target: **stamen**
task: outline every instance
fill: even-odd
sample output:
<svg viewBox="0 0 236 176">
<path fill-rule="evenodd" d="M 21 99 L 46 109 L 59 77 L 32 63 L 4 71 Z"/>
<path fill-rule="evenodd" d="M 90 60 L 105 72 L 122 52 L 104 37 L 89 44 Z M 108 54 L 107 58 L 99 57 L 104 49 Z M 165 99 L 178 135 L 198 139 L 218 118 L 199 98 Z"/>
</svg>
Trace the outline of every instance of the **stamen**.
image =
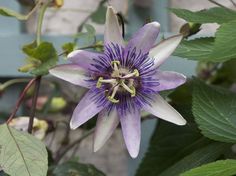
<svg viewBox="0 0 236 176">
<path fill-rule="evenodd" d="M 113 90 L 112 95 L 107 97 L 109 101 L 113 102 L 114 103 L 118 103 L 119 101 L 119 100 L 114 98 L 119 88 L 119 85 L 115 86 Z"/>
<path fill-rule="evenodd" d="M 134 69 L 133 73 L 128 74 L 122 77 L 122 78 L 126 78 L 135 77 L 133 76 L 138 77 L 139 75 L 139 71 L 136 69 Z"/>
<path fill-rule="evenodd" d="M 115 84 L 117 82 L 116 79 L 104 79 L 103 77 L 99 77 L 99 78 L 96 85 L 97 88 L 101 88 L 103 82 L 104 83 L 108 83 Z"/>
<path fill-rule="evenodd" d="M 102 85 L 101 81 L 103 80 L 103 77 L 99 77 L 99 78 L 96 85 L 97 88 L 100 88 Z"/>
<path fill-rule="evenodd" d="M 130 89 L 124 82 L 123 80 L 121 83 L 121 84 L 124 89 L 128 91 L 131 95 L 131 97 L 134 97 L 136 95 L 136 91 L 134 86 L 133 85 Z"/>
<path fill-rule="evenodd" d="M 111 62 L 111 64 L 113 67 L 114 71 L 119 71 L 118 65 L 120 65 L 120 61 L 115 60 Z"/>
</svg>

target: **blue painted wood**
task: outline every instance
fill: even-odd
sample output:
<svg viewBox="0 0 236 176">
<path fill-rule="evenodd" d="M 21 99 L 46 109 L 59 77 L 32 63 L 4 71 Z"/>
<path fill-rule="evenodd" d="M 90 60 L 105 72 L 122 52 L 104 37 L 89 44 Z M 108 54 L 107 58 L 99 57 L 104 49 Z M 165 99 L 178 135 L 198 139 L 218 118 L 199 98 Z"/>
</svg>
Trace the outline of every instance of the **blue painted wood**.
<svg viewBox="0 0 236 176">
<path fill-rule="evenodd" d="M 19 34 L 21 30 L 21 25 L 19 21 L 13 18 L 5 17 L 4 17 L 0 15 L 0 35 L 11 34 Z M 17 1 L 9 0 L 1 0 L 0 3 L 0 7 L 6 7 L 16 11 L 20 11 L 20 7 Z M 0 42 L 1 44 L 1 40 Z"/>
<path fill-rule="evenodd" d="M 25 57 L 26 57 L 21 50 L 22 46 L 25 44 L 32 42 L 35 38 L 35 36 L 31 35 L 22 34 L 20 35 L 12 35 L 0 36 L 0 42 L 1 54 L 0 56 L 2 61 L 0 65 L 0 77 L 10 77 L 25 76 L 29 76 L 29 74 L 21 73 L 17 71 L 19 67 L 21 67 L 25 62 Z M 63 36 L 45 36 L 41 39 L 46 41 L 53 42 L 60 53 L 61 49 L 60 48 L 63 43 L 68 42 L 73 40 L 69 37 Z"/>
<path fill-rule="evenodd" d="M 168 32 L 169 30 L 169 13 L 167 9 L 169 2 L 168 0 L 153 0 L 152 3 L 153 3 L 152 6 L 145 8 L 139 7 L 135 5 L 134 5 L 133 1 L 130 1 L 129 8 L 129 14 L 128 18 L 129 24 L 127 28 L 129 33 L 133 33 L 139 28 L 145 24 L 146 20 L 150 19 L 152 21 L 158 21 L 161 25 L 161 31 L 164 32 Z"/>
</svg>

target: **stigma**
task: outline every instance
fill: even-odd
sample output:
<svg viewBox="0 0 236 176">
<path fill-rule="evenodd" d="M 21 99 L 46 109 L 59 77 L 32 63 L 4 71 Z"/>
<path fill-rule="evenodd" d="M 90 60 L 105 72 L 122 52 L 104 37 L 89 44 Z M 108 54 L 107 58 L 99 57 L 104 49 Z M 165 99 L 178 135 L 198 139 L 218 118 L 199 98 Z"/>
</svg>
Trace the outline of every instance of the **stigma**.
<svg viewBox="0 0 236 176">
<path fill-rule="evenodd" d="M 136 69 L 135 69 L 131 71 L 130 70 L 126 68 L 122 68 L 119 61 L 115 60 L 111 62 L 111 66 L 112 70 L 110 74 L 106 77 L 106 79 L 103 77 L 102 76 L 98 78 L 96 86 L 97 88 L 101 88 L 104 84 L 106 96 L 109 101 L 113 103 L 119 103 L 120 100 L 119 99 L 118 100 L 116 95 L 119 93 L 119 94 L 123 94 L 127 91 L 130 95 L 130 97 L 135 97 L 136 95 L 136 90 L 134 82 L 135 82 L 135 79 L 139 77 L 139 71 Z"/>
</svg>

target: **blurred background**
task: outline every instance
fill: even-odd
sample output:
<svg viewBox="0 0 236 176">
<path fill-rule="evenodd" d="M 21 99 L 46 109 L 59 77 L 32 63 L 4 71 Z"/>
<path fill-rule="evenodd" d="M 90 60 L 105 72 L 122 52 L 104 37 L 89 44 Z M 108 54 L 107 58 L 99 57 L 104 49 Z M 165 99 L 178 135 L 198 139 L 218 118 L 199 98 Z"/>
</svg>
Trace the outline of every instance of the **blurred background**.
<svg viewBox="0 0 236 176">
<path fill-rule="evenodd" d="M 90 24 L 95 27 L 98 38 L 102 39 L 104 28 L 106 5 L 106 1 L 100 0 L 64 0 L 64 5 L 60 8 L 51 8 L 47 11 L 43 25 L 43 34 L 44 40 L 53 42 L 60 53 L 62 44 L 71 41 L 74 35 L 83 28 L 83 24 Z M 128 39 L 135 31 L 148 21 L 158 21 L 161 25 L 161 31 L 160 38 L 169 36 L 178 33 L 179 29 L 186 22 L 168 12 L 168 8 L 180 8 L 192 10 L 200 10 L 215 6 L 207 0 L 116 0 L 110 0 L 109 3 L 113 5 L 115 9 L 123 15 L 126 21 L 126 34 Z M 147 120 L 142 125 L 142 138 L 141 151 L 139 157 L 134 160 L 129 158 L 119 128 L 102 149 L 96 153 L 92 153 L 92 136 L 87 139 L 79 146 L 75 146 L 74 152 L 69 155 L 78 155 L 81 162 L 94 164 L 98 168 L 105 172 L 107 175 L 116 176 L 133 176 L 148 146 L 149 140 L 155 127 L 156 120 Z M 17 72 L 18 68 L 23 65 L 25 57 L 21 50 L 23 45 L 34 40 L 34 35 L 36 27 L 37 12 L 26 22 L 20 22 L 12 18 L 8 18 L 0 16 L 0 49 L 1 53 L 0 57 L 1 61 L 0 68 L 0 83 L 15 78 L 27 78 L 29 75 Z M 42 89 L 40 92 L 42 104 L 45 109 L 44 103 L 50 101 L 51 105 L 50 108 L 61 106 L 55 111 L 43 110 L 39 108 L 38 117 L 44 119 L 49 119 L 52 121 L 66 120 L 70 119 L 71 111 L 85 91 L 81 88 L 53 79 L 54 85 L 49 84 L 52 80 L 51 77 L 44 79 Z M 24 84 L 16 84 L 0 95 L 0 120 L 7 117 L 15 103 Z M 161 69 L 178 71 L 190 77 L 195 74 L 195 62 L 175 57 L 171 57 Z M 7 7 L 23 13 L 29 11 L 32 0 L 0 0 L 0 6 Z M 49 133 L 45 140 L 52 146 L 52 149 L 56 148 L 61 141 L 64 128 L 62 124 L 57 128 L 58 133 Z M 212 24 L 210 25 L 204 25 L 202 31 L 197 35 L 210 36 L 217 29 L 217 25 Z M 20 110 L 18 114 L 20 116 L 25 114 L 30 109 L 30 105 L 26 101 L 25 107 Z M 70 137 L 72 139 L 82 134 L 84 129 L 81 129 L 71 132 Z M 233 8 L 233 6 L 229 1 L 219 0 L 220 3 Z M 55 100 L 52 106 L 52 98 L 60 98 Z M 51 143 L 51 138 L 57 139 Z M 50 98 L 48 94 L 55 95 Z M 62 58 L 60 62 L 66 62 Z"/>
</svg>

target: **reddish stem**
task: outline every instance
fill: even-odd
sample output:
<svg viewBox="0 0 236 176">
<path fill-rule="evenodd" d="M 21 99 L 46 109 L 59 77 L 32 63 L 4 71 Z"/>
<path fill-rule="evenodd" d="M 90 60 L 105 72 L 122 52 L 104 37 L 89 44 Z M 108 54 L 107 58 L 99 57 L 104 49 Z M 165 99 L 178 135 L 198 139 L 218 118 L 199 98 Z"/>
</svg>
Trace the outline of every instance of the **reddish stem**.
<svg viewBox="0 0 236 176">
<path fill-rule="evenodd" d="M 36 79 L 35 87 L 34 92 L 33 98 L 32 100 L 32 104 L 30 116 L 28 127 L 28 133 L 32 134 L 30 133 L 32 133 L 34 120 L 36 108 L 37 102 L 39 91 L 41 80 L 41 76 L 37 76 Z"/>
<path fill-rule="evenodd" d="M 34 79 L 30 80 L 30 81 L 26 86 L 20 95 L 20 97 L 19 97 L 14 110 L 12 112 L 10 116 L 7 121 L 7 124 L 9 124 L 11 120 L 15 117 L 16 113 L 18 110 L 27 92 L 31 86 L 35 83 L 36 79 L 35 77 Z"/>
</svg>

